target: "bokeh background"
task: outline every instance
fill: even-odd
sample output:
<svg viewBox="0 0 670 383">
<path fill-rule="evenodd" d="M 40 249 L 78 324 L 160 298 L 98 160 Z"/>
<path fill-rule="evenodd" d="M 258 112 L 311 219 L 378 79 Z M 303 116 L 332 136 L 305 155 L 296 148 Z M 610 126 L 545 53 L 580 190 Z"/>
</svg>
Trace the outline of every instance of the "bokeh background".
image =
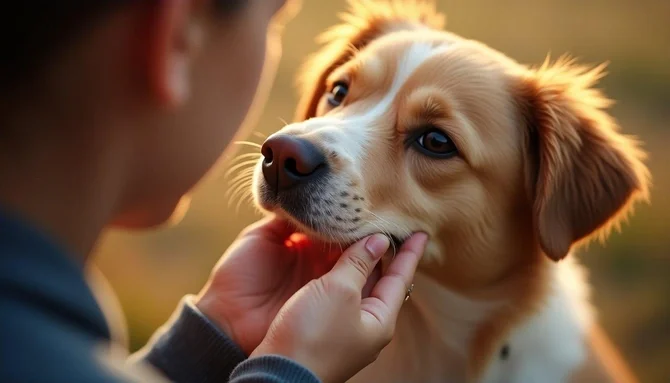
<svg viewBox="0 0 670 383">
<path fill-rule="evenodd" d="M 570 53 L 586 63 L 610 62 L 608 75 L 601 83 L 601 88 L 618 103 L 611 110 L 626 132 L 637 135 L 646 143 L 654 182 L 651 206 L 640 206 L 621 234 L 615 233 L 605 246 L 594 244 L 579 252 L 579 257 L 589 268 L 594 290 L 594 303 L 599 309 L 603 325 L 644 382 L 670 382 L 670 204 L 665 198 L 670 192 L 670 21 L 670 0 L 441 0 L 438 8 L 447 14 L 447 28 L 453 32 L 482 41 L 524 63 L 541 63 L 549 52 L 555 57 L 563 53 Z M 225 195 L 226 182 L 221 178 L 207 182 L 197 192 L 190 212 L 178 227 L 140 234 L 110 233 L 100 247 L 97 262 L 118 295 L 127 317 L 132 351 L 141 346 L 159 325 L 168 318 L 184 294 L 197 292 L 206 280 L 212 267 L 240 230 L 259 217 L 250 206 L 242 206 L 238 212 L 228 207 Z M 249 141 L 262 142 L 261 136 L 281 128 L 280 118 L 291 120 L 296 102 L 294 77 L 303 58 L 315 50 L 314 36 L 337 21 L 336 14 L 346 8 L 343 0 L 305 0 L 301 13 L 288 26 L 285 32 L 283 60 L 270 99 L 254 129 L 260 135 L 249 135 Z"/>
</svg>

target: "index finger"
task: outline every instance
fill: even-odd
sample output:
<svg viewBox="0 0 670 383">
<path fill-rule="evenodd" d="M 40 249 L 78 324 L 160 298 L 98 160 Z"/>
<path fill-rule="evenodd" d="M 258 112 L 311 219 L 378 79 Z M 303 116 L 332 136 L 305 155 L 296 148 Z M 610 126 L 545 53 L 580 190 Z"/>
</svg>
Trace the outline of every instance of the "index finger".
<svg viewBox="0 0 670 383">
<path fill-rule="evenodd" d="M 402 246 L 399 252 L 393 260 L 387 271 L 378 282 L 372 290 L 370 297 L 364 299 L 362 309 L 372 312 L 374 316 L 378 318 L 382 317 L 379 309 L 384 309 L 394 321 L 398 314 L 406 296 L 407 290 L 410 286 L 417 268 L 419 260 L 423 254 L 428 238 L 425 233 L 416 233 L 409 238 Z"/>
</svg>

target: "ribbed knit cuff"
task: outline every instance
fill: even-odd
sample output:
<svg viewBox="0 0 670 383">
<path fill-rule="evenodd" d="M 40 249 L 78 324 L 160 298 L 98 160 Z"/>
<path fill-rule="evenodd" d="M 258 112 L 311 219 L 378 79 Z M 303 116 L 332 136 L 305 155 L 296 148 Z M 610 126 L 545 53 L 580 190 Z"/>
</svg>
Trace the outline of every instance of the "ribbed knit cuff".
<svg viewBox="0 0 670 383">
<path fill-rule="evenodd" d="M 139 352 L 136 358 L 149 363 L 161 371 L 169 379 L 174 382 L 227 382 L 234 368 L 246 359 L 246 355 L 227 335 L 220 330 L 196 308 L 193 302 L 193 295 L 185 296 L 179 307 L 172 317 L 152 338 L 143 351 Z"/>
<path fill-rule="evenodd" d="M 304 367 L 289 359 L 278 355 L 265 355 L 248 359 L 237 366 L 230 376 L 230 383 L 321 383 L 321 381 L 311 372 Z"/>
</svg>

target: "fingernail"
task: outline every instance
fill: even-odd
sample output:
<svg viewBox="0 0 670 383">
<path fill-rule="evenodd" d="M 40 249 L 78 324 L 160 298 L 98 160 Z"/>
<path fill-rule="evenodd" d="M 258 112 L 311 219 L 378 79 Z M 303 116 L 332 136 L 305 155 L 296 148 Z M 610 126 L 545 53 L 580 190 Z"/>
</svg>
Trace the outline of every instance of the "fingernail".
<svg viewBox="0 0 670 383">
<path fill-rule="evenodd" d="M 386 252 L 390 245 L 390 242 L 388 237 L 382 234 L 375 234 L 369 238 L 366 242 L 365 246 L 368 251 L 374 256 L 372 257 L 378 258 L 382 256 Z"/>
<path fill-rule="evenodd" d="M 419 237 L 422 242 L 424 242 L 428 240 L 428 234 L 424 232 L 418 232 L 414 234 L 415 236 Z"/>
</svg>

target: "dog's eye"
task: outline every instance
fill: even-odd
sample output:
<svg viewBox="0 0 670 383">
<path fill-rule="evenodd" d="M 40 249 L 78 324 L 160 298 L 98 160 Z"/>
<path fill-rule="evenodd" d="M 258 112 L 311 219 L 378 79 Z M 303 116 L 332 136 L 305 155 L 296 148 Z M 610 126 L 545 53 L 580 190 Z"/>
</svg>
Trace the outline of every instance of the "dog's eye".
<svg viewBox="0 0 670 383">
<path fill-rule="evenodd" d="M 348 93 L 348 85 L 342 81 L 335 83 L 328 96 L 328 101 L 331 106 L 336 107 L 340 105 L 344 100 Z"/>
<path fill-rule="evenodd" d="M 448 158 L 457 154 L 458 152 L 457 148 L 452 140 L 446 134 L 439 130 L 433 128 L 421 134 L 415 141 L 415 147 L 421 152 L 429 156 L 437 158 Z"/>
</svg>

